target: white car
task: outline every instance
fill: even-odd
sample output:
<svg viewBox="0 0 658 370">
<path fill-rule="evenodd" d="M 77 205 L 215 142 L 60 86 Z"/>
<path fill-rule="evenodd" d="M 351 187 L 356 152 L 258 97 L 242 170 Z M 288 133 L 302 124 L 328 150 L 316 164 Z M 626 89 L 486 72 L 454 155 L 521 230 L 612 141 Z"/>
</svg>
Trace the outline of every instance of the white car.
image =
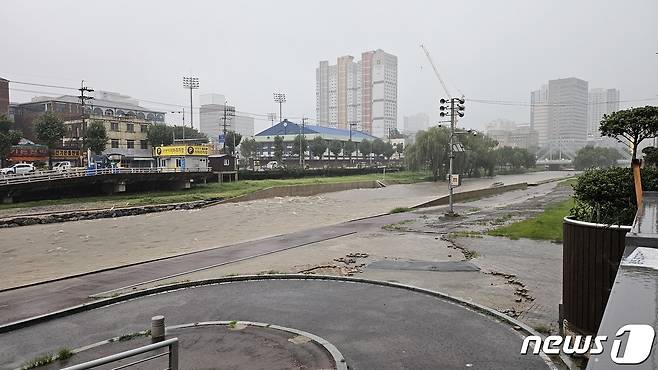
<svg viewBox="0 0 658 370">
<path fill-rule="evenodd" d="M 35 168 L 33 164 L 29 163 L 20 163 L 9 167 L 0 169 L 0 174 L 6 175 L 9 174 L 25 174 L 30 173 L 35 171 Z"/>
<path fill-rule="evenodd" d="M 53 165 L 52 169 L 58 171 L 65 171 L 70 170 L 72 166 L 70 161 L 64 161 L 60 162 L 57 162 L 57 163 Z"/>
</svg>

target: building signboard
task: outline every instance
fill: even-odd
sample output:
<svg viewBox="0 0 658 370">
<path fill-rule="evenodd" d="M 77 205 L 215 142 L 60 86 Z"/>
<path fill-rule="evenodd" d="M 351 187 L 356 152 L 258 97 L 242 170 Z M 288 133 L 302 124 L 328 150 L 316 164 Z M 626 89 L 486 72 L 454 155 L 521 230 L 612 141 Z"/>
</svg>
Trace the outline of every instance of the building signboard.
<svg viewBox="0 0 658 370">
<path fill-rule="evenodd" d="M 52 156 L 53 158 L 62 159 L 76 159 L 80 157 L 82 155 L 80 150 L 76 149 L 55 149 Z"/>
<path fill-rule="evenodd" d="M 209 150 L 208 146 L 177 145 L 179 146 L 162 146 L 154 148 L 154 156 L 209 156 Z"/>
</svg>

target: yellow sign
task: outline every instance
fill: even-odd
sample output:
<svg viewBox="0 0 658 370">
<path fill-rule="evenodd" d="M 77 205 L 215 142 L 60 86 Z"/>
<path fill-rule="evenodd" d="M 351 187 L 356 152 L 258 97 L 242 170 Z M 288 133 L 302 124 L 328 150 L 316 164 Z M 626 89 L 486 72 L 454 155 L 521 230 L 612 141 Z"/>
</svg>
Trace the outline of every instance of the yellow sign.
<svg viewBox="0 0 658 370">
<path fill-rule="evenodd" d="M 157 156 L 209 156 L 209 148 L 206 146 L 182 146 L 163 146 L 154 148 L 154 155 Z"/>
<path fill-rule="evenodd" d="M 70 149 L 55 149 L 53 153 L 53 157 L 60 158 L 76 158 L 80 156 L 81 154 L 80 150 Z"/>
</svg>

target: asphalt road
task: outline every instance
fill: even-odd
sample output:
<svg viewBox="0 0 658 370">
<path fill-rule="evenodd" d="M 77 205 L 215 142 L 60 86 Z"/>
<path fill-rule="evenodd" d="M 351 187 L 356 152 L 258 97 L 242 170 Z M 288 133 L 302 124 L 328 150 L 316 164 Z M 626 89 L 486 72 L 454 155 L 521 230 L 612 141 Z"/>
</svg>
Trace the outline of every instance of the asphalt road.
<svg viewBox="0 0 658 370">
<path fill-rule="evenodd" d="M 540 357 L 531 355 L 525 356 L 519 354 L 523 338 L 514 329 L 489 317 L 436 297 L 406 289 L 355 282 L 312 280 L 266 280 L 237 282 L 179 290 L 144 297 L 57 319 L 0 335 L 0 368 L 7 369 L 19 366 L 26 360 L 38 354 L 65 346 L 72 348 L 147 328 L 151 316 L 158 314 L 165 315 L 167 325 L 216 320 L 239 320 L 265 322 L 303 330 L 325 338 L 339 348 L 351 369 L 536 369 L 549 368 Z"/>
</svg>

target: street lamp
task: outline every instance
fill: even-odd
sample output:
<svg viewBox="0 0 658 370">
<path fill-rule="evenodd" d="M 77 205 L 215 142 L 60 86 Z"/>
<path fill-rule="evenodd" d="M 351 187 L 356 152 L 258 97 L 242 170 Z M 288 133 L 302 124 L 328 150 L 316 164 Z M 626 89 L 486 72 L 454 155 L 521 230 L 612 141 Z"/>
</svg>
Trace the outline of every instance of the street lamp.
<svg viewBox="0 0 658 370">
<path fill-rule="evenodd" d="M 280 111 L 279 118 L 281 120 L 283 119 L 282 114 L 282 104 L 286 102 L 286 97 L 285 93 L 279 93 L 275 92 L 274 94 L 273 92 L 274 102 L 279 103 L 280 107 Z"/>
<path fill-rule="evenodd" d="M 191 124 L 191 128 L 193 128 L 193 101 L 192 90 L 194 89 L 198 89 L 199 87 L 199 79 L 196 77 L 183 77 L 183 87 L 189 89 L 190 91 L 190 110 L 191 118 L 190 120 Z"/>
</svg>

